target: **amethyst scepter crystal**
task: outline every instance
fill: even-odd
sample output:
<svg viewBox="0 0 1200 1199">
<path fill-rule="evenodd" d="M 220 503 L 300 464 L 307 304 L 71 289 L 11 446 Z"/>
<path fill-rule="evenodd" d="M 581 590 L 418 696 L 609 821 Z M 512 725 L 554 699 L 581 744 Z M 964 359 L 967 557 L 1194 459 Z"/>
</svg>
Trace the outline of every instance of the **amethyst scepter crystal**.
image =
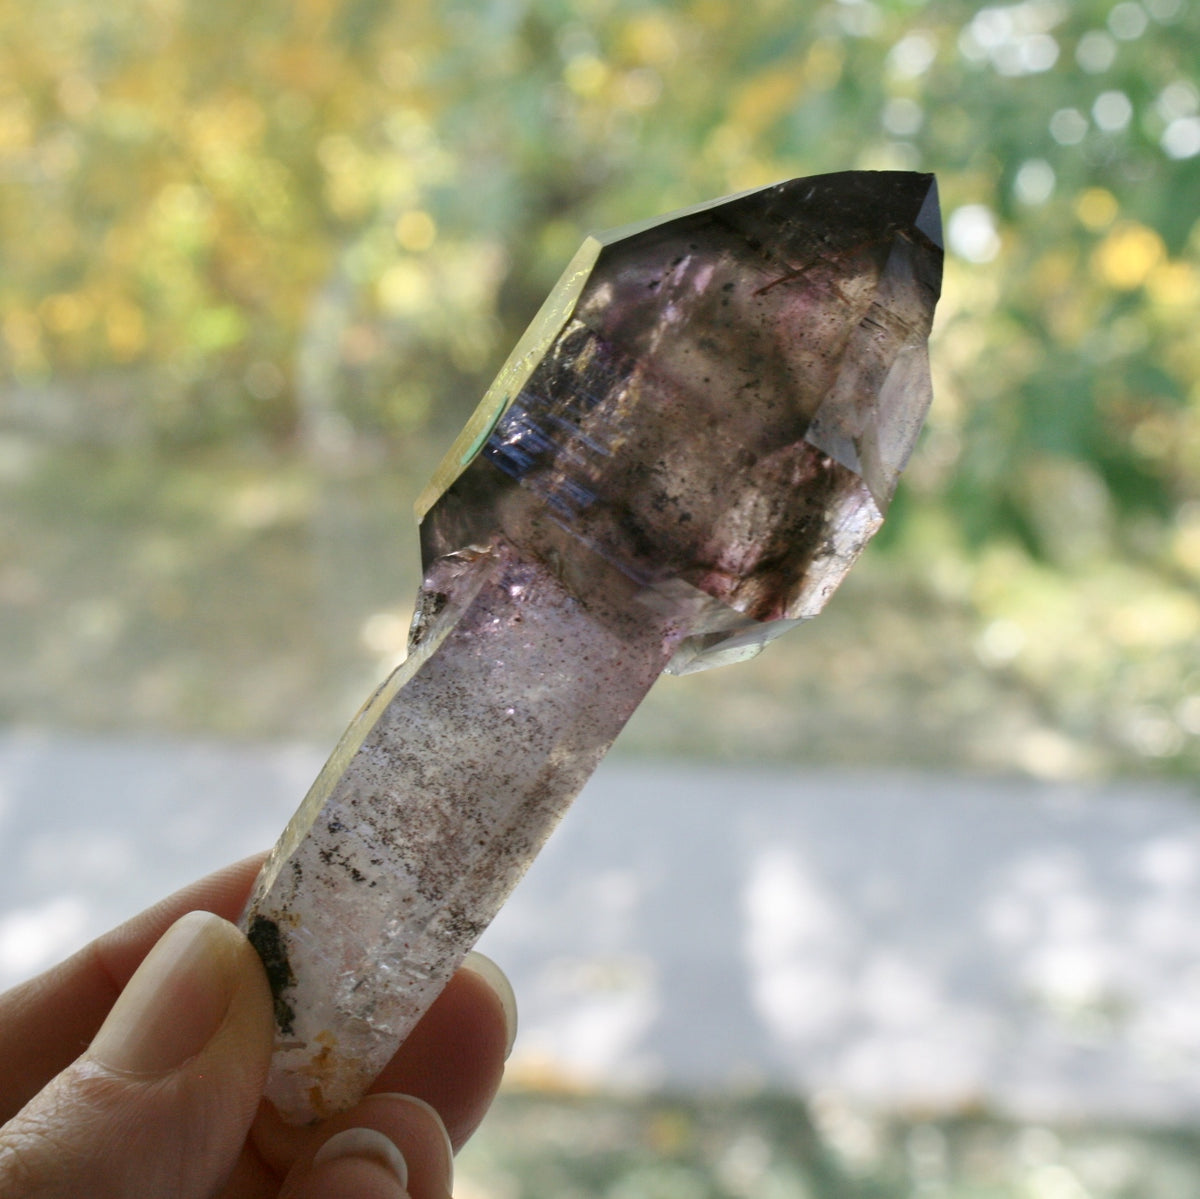
<svg viewBox="0 0 1200 1199">
<path fill-rule="evenodd" d="M 586 240 L 418 502 L 424 568 L 408 657 L 357 715 L 265 864 L 242 922 L 263 958 L 275 997 L 277 1040 L 268 1094 L 289 1121 L 308 1121 L 354 1104 L 402 1042 L 500 906 L 655 679 L 751 656 L 775 635 L 818 613 L 880 523 L 930 402 L 927 340 L 942 277 L 940 218 L 933 176 L 898 172 L 848 172 L 785 182 Z"/>
</svg>

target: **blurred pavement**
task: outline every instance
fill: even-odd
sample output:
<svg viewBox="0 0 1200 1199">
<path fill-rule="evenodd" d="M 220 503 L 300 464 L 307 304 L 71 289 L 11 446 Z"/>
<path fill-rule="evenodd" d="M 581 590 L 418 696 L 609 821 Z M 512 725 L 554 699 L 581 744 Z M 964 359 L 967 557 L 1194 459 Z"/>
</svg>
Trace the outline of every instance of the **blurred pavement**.
<svg viewBox="0 0 1200 1199">
<path fill-rule="evenodd" d="M 515 1077 L 542 1084 L 617 1087 L 781 1087 L 823 1092 L 906 1112 L 945 1112 L 984 1105 L 1026 1118 L 1130 1118 L 1168 1123 L 1200 1117 L 1200 807 L 1192 790 L 1142 784 L 1106 787 L 868 772 L 751 769 L 608 760 L 480 945 L 510 972 L 521 1004 L 522 1027 L 512 1065 Z M 16 982 L 193 877 L 271 843 L 302 796 L 323 758 L 311 747 L 123 740 L 14 731 L 0 735 L 0 986 Z"/>
</svg>

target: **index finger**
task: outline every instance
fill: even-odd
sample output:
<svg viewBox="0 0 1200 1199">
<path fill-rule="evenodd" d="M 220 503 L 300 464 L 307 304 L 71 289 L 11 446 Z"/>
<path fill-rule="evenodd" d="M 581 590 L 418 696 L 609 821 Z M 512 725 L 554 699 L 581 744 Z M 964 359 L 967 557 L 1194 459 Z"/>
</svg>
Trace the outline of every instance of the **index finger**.
<svg viewBox="0 0 1200 1199">
<path fill-rule="evenodd" d="M 236 921 L 265 856 L 261 853 L 198 880 L 93 941 L 64 962 L 0 996 L 0 1060 L 4 1070 L 0 1086 L 0 1123 L 4 1123 L 50 1080 L 84 1051 L 132 974 L 166 929 L 187 912 L 203 909 Z"/>
</svg>

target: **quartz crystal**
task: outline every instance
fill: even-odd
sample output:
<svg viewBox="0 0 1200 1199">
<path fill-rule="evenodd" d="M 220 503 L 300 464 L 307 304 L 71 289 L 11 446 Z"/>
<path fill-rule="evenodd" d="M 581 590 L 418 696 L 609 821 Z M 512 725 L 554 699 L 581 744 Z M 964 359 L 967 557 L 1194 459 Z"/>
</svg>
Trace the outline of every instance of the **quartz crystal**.
<svg viewBox="0 0 1200 1199">
<path fill-rule="evenodd" d="M 879 524 L 930 402 L 927 340 L 941 277 L 940 217 L 932 175 L 849 172 L 787 181 L 586 240 L 418 502 L 424 570 L 407 658 L 357 715 L 265 864 L 242 922 L 263 959 L 274 994 L 277 1038 L 268 1094 L 288 1121 L 307 1122 L 356 1103 L 455 970 L 660 672 L 689 671 L 750 656 L 772 637 L 819 611 Z"/>
</svg>

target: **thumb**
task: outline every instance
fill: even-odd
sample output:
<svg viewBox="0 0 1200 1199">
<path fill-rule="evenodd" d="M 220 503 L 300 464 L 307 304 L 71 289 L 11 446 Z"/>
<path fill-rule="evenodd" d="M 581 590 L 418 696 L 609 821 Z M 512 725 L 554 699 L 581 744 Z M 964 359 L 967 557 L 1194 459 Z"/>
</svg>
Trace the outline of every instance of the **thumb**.
<svg viewBox="0 0 1200 1199">
<path fill-rule="evenodd" d="M 155 1199 L 159 1196 L 198 1197 L 213 1194 L 235 1165 L 260 1099 L 272 1043 L 271 998 L 261 964 L 247 940 L 232 924 L 206 912 L 192 912 L 175 923 L 148 954 L 113 1007 L 85 1054 L 55 1078 L 0 1130 L 0 1194 L 18 1199 L 57 1199 L 86 1194 L 97 1199 Z"/>
</svg>

